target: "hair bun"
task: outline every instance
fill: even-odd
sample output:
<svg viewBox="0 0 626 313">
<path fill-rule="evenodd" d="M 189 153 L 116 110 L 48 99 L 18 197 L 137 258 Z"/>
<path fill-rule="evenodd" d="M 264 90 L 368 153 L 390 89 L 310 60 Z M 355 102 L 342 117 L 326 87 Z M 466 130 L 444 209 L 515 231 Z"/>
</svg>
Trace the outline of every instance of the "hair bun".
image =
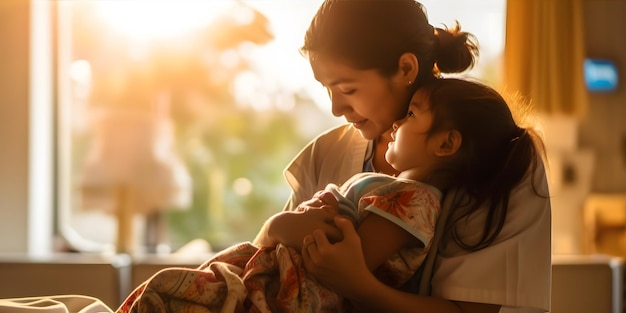
<svg viewBox="0 0 626 313">
<path fill-rule="evenodd" d="M 439 48 L 437 52 L 436 64 L 435 65 L 437 70 L 443 73 L 458 73 L 472 68 L 475 64 L 476 59 L 479 54 L 478 44 L 475 36 L 470 33 L 462 32 L 459 22 L 455 20 L 455 27 L 450 29 L 444 25 L 444 28 L 435 28 L 435 35 L 439 43 Z"/>
</svg>

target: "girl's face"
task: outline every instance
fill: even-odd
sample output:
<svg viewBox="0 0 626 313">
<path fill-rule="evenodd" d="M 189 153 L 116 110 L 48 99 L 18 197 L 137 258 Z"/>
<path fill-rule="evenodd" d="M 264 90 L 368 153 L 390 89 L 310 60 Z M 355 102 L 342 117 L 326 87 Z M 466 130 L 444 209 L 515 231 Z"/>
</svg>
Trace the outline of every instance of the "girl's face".
<svg viewBox="0 0 626 313">
<path fill-rule="evenodd" d="M 338 117 L 342 116 L 358 130 L 364 138 L 371 140 L 377 138 L 391 129 L 393 122 L 406 115 L 406 105 L 409 95 L 408 81 L 401 77 L 400 73 L 391 77 L 384 77 L 375 70 L 360 70 L 352 68 L 345 63 L 332 59 L 319 56 L 311 61 L 311 66 L 316 79 L 326 88 L 331 99 L 333 115 Z"/>
<path fill-rule="evenodd" d="M 392 140 L 388 145 L 385 157 L 388 162 L 397 170 L 401 172 L 410 171 L 420 174 L 416 179 L 421 178 L 423 174 L 427 173 L 436 165 L 437 158 L 435 153 L 439 147 L 440 141 L 439 137 L 445 135 L 444 132 L 432 134 L 428 134 L 433 122 L 433 114 L 426 97 L 420 96 L 419 90 L 413 97 L 409 105 L 408 112 L 404 118 L 393 123 L 393 130 L 391 134 Z"/>
</svg>

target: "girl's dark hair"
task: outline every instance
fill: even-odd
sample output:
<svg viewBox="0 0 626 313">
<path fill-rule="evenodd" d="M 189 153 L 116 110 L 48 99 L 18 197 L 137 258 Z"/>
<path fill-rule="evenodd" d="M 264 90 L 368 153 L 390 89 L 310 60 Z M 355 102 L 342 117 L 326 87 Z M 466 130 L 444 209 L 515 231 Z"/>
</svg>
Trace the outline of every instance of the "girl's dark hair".
<svg viewBox="0 0 626 313">
<path fill-rule="evenodd" d="M 449 168 L 445 170 L 452 174 L 451 187 L 461 188 L 471 197 L 471 203 L 455 207 L 455 211 L 464 206 L 464 211 L 451 213 L 453 217 L 448 225 L 450 234 L 461 247 L 470 250 L 477 250 L 485 247 L 492 243 L 500 232 L 505 222 L 511 190 L 520 183 L 528 172 L 534 173 L 539 161 L 538 156 L 545 156 L 545 151 L 540 136 L 530 127 L 526 128 L 518 126 L 509 105 L 499 93 L 485 85 L 467 80 L 451 78 L 442 78 L 427 82 L 417 91 L 430 103 L 433 114 L 433 123 L 429 133 L 454 129 L 458 130 L 462 136 L 462 143 Z M 468 217 L 485 205 L 488 209 L 482 235 L 478 241 L 465 242 L 457 234 L 454 225 L 460 220 Z M 532 187 L 539 196 L 537 188 Z"/>
<path fill-rule="evenodd" d="M 304 44 L 299 51 L 311 59 L 319 55 L 327 55 L 345 60 L 358 69 L 377 69 L 382 75 L 389 76 L 397 72 L 399 56 L 408 52 L 413 53 L 418 58 L 420 71 L 413 85 L 416 90 L 422 82 L 438 77 L 440 73 L 453 73 L 462 72 L 473 67 L 478 50 L 474 35 L 461 31 L 458 21 L 454 28 L 434 28 L 429 23 L 423 5 L 413 0 L 326 0 L 317 11 L 305 35 Z"/>
</svg>

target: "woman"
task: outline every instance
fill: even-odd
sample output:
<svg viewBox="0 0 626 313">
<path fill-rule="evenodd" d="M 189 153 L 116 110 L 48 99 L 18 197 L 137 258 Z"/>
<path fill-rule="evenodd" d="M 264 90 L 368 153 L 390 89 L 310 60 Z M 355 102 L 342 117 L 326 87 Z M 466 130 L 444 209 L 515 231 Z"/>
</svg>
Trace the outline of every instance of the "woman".
<svg viewBox="0 0 626 313">
<path fill-rule="evenodd" d="M 440 73 L 462 72 L 472 66 L 478 51 L 471 35 L 460 31 L 459 25 L 449 31 L 429 25 L 423 6 L 412 0 L 327 0 L 320 7 L 306 33 L 302 51 L 309 59 L 316 79 L 327 89 L 332 101 L 332 111 L 335 116 L 344 116 L 349 123 L 322 134 L 305 147 L 286 169 L 285 176 L 293 191 L 285 212 L 270 218 L 254 241 L 261 245 L 279 242 L 290 244 L 289 240 L 322 228 L 326 236 L 315 233 L 315 245 L 306 245 L 302 250 L 307 269 L 322 283 L 361 306 L 384 312 L 491 312 L 506 311 L 543 312 L 549 309 L 550 267 L 550 205 L 545 175 L 542 163 L 507 196 L 509 203 L 503 211 L 484 206 L 474 211 L 456 210 L 468 214 L 447 218 L 438 231 L 452 234 L 442 238 L 430 267 L 425 267 L 426 291 L 419 294 L 397 290 L 378 283 L 363 263 L 381 249 L 397 249 L 394 243 L 403 242 L 402 232 L 389 231 L 392 235 L 381 238 L 367 231 L 368 227 L 379 229 L 392 226 L 375 219 L 355 230 L 341 220 L 335 221 L 341 232 L 334 229 L 333 217 L 316 215 L 306 219 L 293 211 L 299 203 L 311 197 L 329 183 L 340 184 L 356 173 L 370 171 L 397 174 L 384 158 L 393 122 L 405 115 L 410 95 L 424 83 L 437 78 Z M 468 193 L 463 190 L 459 193 L 449 192 L 444 200 L 444 211 L 458 205 L 456 195 Z M 318 200 L 308 202 L 298 209 L 332 204 L 332 200 L 320 195 Z M 285 235 L 285 231 L 296 219 L 299 226 L 293 235 Z M 293 242 L 293 246 L 302 246 L 302 242 Z M 356 261 L 352 252 L 360 256 Z"/>
</svg>

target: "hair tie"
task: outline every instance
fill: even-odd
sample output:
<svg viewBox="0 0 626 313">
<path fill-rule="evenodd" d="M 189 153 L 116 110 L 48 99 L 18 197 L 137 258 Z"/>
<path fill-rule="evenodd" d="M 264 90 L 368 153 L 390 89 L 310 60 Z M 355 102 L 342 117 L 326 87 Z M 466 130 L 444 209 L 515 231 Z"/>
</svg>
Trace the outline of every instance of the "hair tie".
<svg viewBox="0 0 626 313">
<path fill-rule="evenodd" d="M 523 128 L 519 128 L 521 131 L 519 135 L 514 137 L 510 140 L 510 143 L 513 143 L 519 140 L 521 136 L 522 137 L 525 136 L 527 134 L 527 130 Z"/>
</svg>

